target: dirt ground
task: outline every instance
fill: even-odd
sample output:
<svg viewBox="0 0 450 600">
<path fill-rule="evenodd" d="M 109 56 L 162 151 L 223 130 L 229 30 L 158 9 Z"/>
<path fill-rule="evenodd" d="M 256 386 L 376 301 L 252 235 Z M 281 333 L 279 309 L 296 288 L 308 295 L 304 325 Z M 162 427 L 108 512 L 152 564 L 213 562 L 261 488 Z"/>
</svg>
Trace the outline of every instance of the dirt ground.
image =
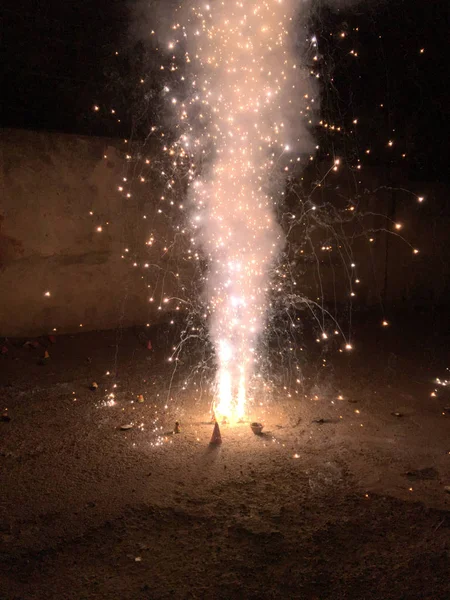
<svg viewBox="0 0 450 600">
<path fill-rule="evenodd" d="M 436 377 L 445 377 L 447 338 L 417 337 L 410 328 L 398 327 L 382 333 L 373 325 L 365 327 L 352 353 L 311 354 L 296 392 L 281 386 L 271 391 L 271 400 L 253 404 L 251 418 L 265 422 L 263 436 L 253 435 L 248 423 L 221 427 L 223 444 L 212 448 L 207 394 L 185 380 L 189 366 L 180 364 L 169 395 L 166 388 L 173 372 L 164 348 L 148 350 L 137 331 L 84 333 L 40 339 L 38 347 L 23 347 L 24 340 L 7 340 L 0 361 L 0 404 L 8 413 L 0 423 L 0 598 L 7 600 L 56 600 L 241 599 L 366 600 L 377 599 L 432 600 L 449 599 L 450 487 L 450 394 L 434 383 Z M 180 421 L 181 433 L 173 435 L 174 421 Z M 88 389 L 93 380 L 100 384 L 96 392 Z M 51 357 L 43 359 L 46 347 Z"/>
</svg>

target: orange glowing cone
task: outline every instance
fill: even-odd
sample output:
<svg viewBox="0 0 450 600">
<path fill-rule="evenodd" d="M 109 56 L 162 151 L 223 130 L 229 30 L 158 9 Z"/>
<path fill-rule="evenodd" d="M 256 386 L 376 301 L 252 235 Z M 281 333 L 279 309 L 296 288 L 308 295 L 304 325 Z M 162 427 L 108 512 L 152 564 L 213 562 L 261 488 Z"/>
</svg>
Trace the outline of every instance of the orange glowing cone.
<svg viewBox="0 0 450 600">
<path fill-rule="evenodd" d="M 215 423 L 213 432 L 210 443 L 212 445 L 218 445 L 222 443 L 222 440 L 219 425 L 217 421 Z"/>
</svg>

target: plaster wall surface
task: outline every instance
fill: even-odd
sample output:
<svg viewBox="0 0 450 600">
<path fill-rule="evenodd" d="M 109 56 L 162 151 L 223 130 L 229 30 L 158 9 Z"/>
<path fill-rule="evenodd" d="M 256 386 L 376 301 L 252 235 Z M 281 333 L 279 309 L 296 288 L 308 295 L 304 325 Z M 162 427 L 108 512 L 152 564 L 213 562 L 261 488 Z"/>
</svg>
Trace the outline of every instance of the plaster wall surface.
<svg viewBox="0 0 450 600">
<path fill-rule="evenodd" d="M 2 130 L 0 136 L 0 336 L 23 336 L 80 331 L 138 325 L 162 320 L 172 307 L 161 302 L 162 295 L 177 296 L 180 286 L 194 278 L 192 267 L 181 250 L 173 249 L 169 265 L 166 252 L 160 250 L 173 233 L 172 213 L 157 210 L 162 191 L 161 181 L 151 175 L 143 186 L 139 186 L 140 159 L 131 165 L 126 158 L 128 149 L 123 140 L 17 130 Z M 447 204 L 448 191 L 442 187 L 398 182 L 394 173 L 395 186 L 386 186 L 385 174 L 366 168 L 355 177 L 347 177 L 316 189 L 314 199 L 316 203 L 342 204 L 342 199 L 357 203 L 359 194 L 370 214 L 360 222 L 357 218 L 342 227 L 350 243 L 352 259 L 334 238 L 326 239 L 322 231 L 313 233 L 312 241 L 317 249 L 315 260 L 300 265 L 297 288 L 319 303 L 344 305 L 350 301 L 356 310 L 384 304 L 384 309 L 447 304 L 450 293 L 450 263 L 448 245 L 450 222 Z M 127 198 L 117 190 L 125 175 L 130 177 L 131 198 Z M 146 247 L 145 240 L 156 236 L 159 246 Z M 357 295 L 350 300 L 351 282 L 357 277 L 361 283 L 352 286 Z M 333 253 L 321 252 L 321 244 L 333 244 Z M 132 269 L 132 253 L 139 257 L 138 269 Z M 428 200 L 419 206 L 416 198 L 422 193 Z M 152 264 L 145 274 L 141 267 L 146 259 Z M 402 222 L 402 231 L 393 230 L 393 222 Z M 353 273 L 349 266 L 354 259 L 358 269 Z M 420 254 L 412 256 L 413 247 L 420 248 Z M 123 259 L 125 246 L 130 248 L 130 254 Z M 154 215 L 146 221 L 144 214 Z"/>
<path fill-rule="evenodd" d="M 49 333 L 55 329 L 59 332 L 75 332 L 82 326 L 86 329 L 104 329 L 137 324 L 152 318 L 160 317 L 148 303 L 144 285 L 121 257 L 126 241 L 133 237 L 136 224 L 140 222 L 143 202 L 154 202 L 151 185 L 146 187 L 145 198 L 132 198 L 125 204 L 117 189 L 126 169 L 124 153 L 118 140 L 84 137 L 54 133 L 3 129 L 0 141 L 0 336 L 18 336 Z"/>
</svg>

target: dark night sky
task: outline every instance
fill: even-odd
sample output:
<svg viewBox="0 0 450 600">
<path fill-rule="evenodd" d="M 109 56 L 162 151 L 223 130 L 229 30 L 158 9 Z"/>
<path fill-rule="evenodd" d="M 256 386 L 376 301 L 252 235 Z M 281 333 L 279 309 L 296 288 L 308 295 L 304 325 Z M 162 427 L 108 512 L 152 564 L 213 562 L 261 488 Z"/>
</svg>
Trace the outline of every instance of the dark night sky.
<svg viewBox="0 0 450 600">
<path fill-rule="evenodd" d="M 448 181 L 448 108 L 450 100 L 447 90 L 450 72 L 448 57 L 449 0 L 373 0 L 361 4 L 357 10 L 333 12 L 325 8 L 320 11 L 314 31 L 318 34 L 325 83 L 322 104 L 323 118 L 346 129 L 348 134 L 327 142 L 345 153 L 362 152 L 365 147 L 373 148 L 373 161 L 379 160 L 388 138 L 397 140 L 392 162 L 399 160 L 402 153 L 408 154 L 402 163 L 411 178 L 435 181 Z M 92 105 L 113 106 L 124 112 L 130 98 L 135 94 L 136 64 L 129 49 L 128 25 L 131 4 L 120 0 L 81 0 L 77 2 L 18 0 L 4 0 L 0 11 L 3 21 L 3 70 L 1 126 L 46 129 L 85 134 L 126 136 L 131 126 L 126 115 L 119 126 L 113 117 L 100 118 L 92 113 Z M 359 118 L 357 133 L 350 134 L 353 118 Z M 357 59 L 348 52 L 353 49 L 359 53 Z M 341 31 L 346 31 L 346 38 L 338 38 Z"/>
</svg>

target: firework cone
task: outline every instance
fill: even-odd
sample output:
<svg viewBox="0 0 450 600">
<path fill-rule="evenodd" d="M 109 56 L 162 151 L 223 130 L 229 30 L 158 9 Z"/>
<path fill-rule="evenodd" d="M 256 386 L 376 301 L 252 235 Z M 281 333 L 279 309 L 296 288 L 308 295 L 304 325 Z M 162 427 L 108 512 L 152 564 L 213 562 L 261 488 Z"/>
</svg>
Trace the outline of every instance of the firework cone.
<svg viewBox="0 0 450 600">
<path fill-rule="evenodd" d="M 219 425 L 217 421 L 215 423 L 213 432 L 210 443 L 212 445 L 218 445 L 222 443 L 222 440 Z"/>
</svg>

